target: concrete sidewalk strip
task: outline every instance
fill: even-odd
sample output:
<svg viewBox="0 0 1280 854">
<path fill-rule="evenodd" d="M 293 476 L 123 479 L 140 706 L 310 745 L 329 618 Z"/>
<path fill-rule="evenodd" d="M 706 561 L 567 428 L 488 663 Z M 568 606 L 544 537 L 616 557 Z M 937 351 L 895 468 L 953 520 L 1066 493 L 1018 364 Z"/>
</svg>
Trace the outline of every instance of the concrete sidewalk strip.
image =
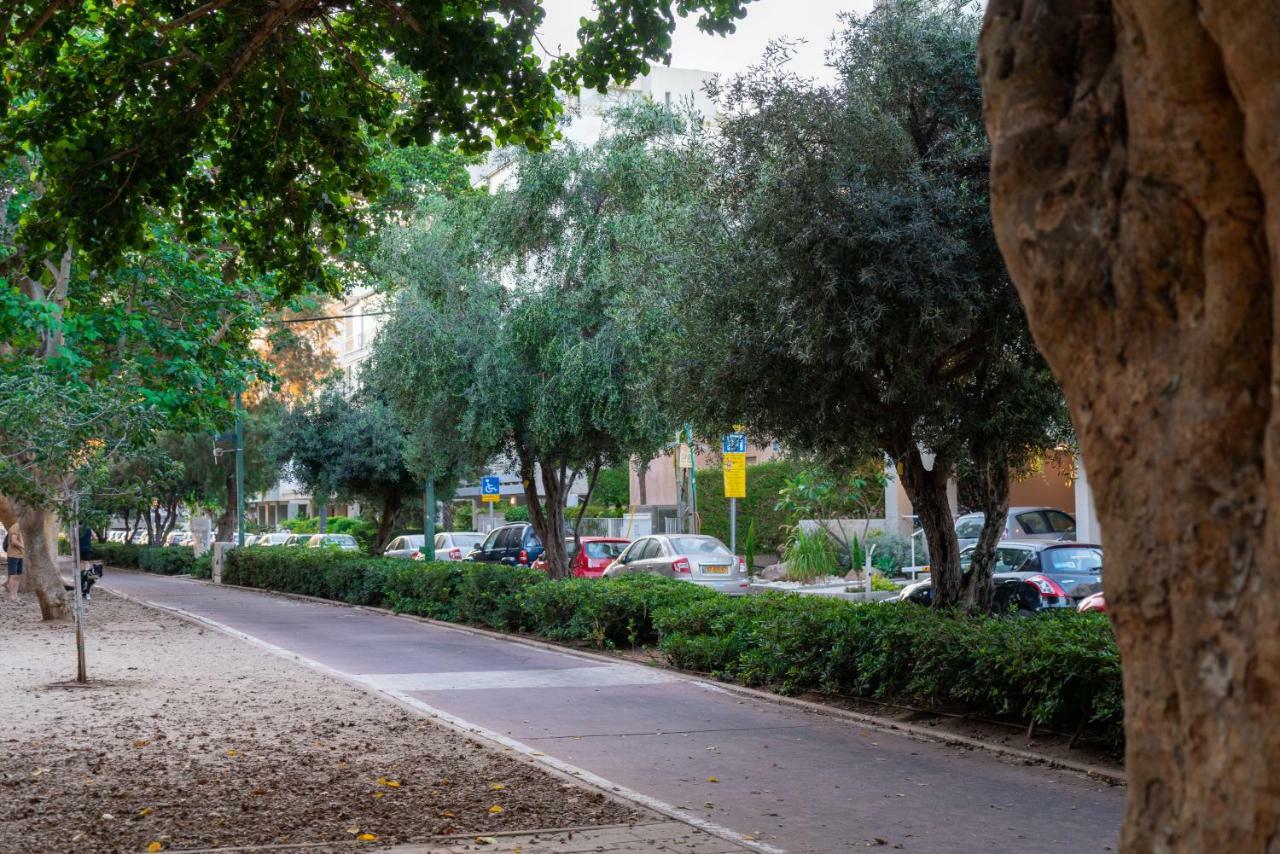
<svg viewBox="0 0 1280 854">
<path fill-rule="evenodd" d="M 365 674 L 355 675 L 358 680 L 378 690 L 389 691 L 420 691 L 594 687 L 611 687 L 660 684 L 680 681 L 679 677 L 669 672 L 623 664 L 570 668 L 493 671 Z"/>
<path fill-rule="evenodd" d="M 681 854 L 749 854 L 752 849 L 715 837 L 673 820 L 643 824 L 556 831 L 505 834 L 487 837 L 465 836 L 442 838 L 423 845 L 398 846 L 390 850 L 398 854 L 461 854 L 465 852 L 491 852 L 498 854 L 607 854 L 671 852 Z"/>
</svg>

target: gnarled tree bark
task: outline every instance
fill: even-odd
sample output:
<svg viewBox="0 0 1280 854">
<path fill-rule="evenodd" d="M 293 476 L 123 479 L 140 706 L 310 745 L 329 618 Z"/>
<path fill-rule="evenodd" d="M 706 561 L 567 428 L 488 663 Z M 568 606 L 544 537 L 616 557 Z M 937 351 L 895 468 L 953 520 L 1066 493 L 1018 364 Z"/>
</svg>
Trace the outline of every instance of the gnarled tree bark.
<svg viewBox="0 0 1280 854">
<path fill-rule="evenodd" d="M 1280 447 L 1276 297 L 1280 274 L 1280 3 L 1260 0 L 991 0 L 980 49 L 992 151 L 993 212 L 998 240 L 1029 315 L 1032 331 L 1064 389 L 1090 473 L 1105 539 L 1107 599 L 1124 664 L 1129 799 L 1121 847 L 1127 851 L 1271 852 L 1280 847 L 1280 631 Z"/>
</svg>

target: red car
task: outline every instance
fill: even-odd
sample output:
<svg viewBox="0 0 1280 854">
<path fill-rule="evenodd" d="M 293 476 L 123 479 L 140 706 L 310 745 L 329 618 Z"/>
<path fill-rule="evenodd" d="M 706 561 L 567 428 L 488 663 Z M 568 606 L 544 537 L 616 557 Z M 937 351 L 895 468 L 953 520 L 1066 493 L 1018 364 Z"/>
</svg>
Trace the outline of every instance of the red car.
<svg viewBox="0 0 1280 854">
<path fill-rule="evenodd" d="M 566 543 L 566 550 L 570 558 L 570 572 L 573 577 L 600 578 L 605 570 L 630 542 L 629 539 L 604 537 L 580 537 L 582 549 L 575 552 L 573 540 Z M 536 569 L 547 570 L 545 554 L 531 565 Z"/>
<path fill-rule="evenodd" d="M 1091 595 L 1082 600 L 1077 609 L 1080 612 L 1106 612 L 1106 606 L 1103 592 L 1099 592 Z"/>
</svg>

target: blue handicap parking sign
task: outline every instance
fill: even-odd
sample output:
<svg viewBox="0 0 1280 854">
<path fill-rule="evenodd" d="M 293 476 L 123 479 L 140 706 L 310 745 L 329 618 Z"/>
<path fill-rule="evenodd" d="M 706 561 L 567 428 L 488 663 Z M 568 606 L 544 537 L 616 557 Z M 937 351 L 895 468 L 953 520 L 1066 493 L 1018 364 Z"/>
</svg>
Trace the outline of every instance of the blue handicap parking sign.
<svg viewBox="0 0 1280 854">
<path fill-rule="evenodd" d="M 500 478 L 497 476 L 485 476 L 481 478 L 481 495 L 500 495 Z"/>
<path fill-rule="evenodd" d="M 737 432 L 722 435 L 722 453 L 746 453 L 746 437 L 744 433 Z"/>
</svg>

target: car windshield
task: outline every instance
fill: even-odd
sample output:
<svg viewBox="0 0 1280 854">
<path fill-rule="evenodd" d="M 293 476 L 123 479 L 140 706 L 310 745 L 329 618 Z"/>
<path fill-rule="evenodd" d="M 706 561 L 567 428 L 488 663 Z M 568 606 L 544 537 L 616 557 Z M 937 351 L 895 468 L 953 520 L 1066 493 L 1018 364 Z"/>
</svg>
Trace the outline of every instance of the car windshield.
<svg viewBox="0 0 1280 854">
<path fill-rule="evenodd" d="M 685 536 L 681 537 L 672 537 L 671 542 L 677 554 L 694 556 L 703 555 L 726 556 L 730 555 L 728 548 L 714 538 L 708 537 L 694 537 Z"/>
<path fill-rule="evenodd" d="M 484 536 L 477 534 L 452 534 L 452 540 L 456 546 L 464 548 L 475 548 L 482 540 Z"/>
<path fill-rule="evenodd" d="M 628 544 L 625 542 L 589 542 L 584 544 L 585 552 L 587 557 L 599 559 L 608 558 L 615 558 L 621 554 Z"/>
<path fill-rule="evenodd" d="M 1041 556 L 1042 570 L 1050 574 L 1100 574 L 1102 567 L 1102 554 L 1101 549 L 1076 547 L 1046 549 Z"/>
</svg>

